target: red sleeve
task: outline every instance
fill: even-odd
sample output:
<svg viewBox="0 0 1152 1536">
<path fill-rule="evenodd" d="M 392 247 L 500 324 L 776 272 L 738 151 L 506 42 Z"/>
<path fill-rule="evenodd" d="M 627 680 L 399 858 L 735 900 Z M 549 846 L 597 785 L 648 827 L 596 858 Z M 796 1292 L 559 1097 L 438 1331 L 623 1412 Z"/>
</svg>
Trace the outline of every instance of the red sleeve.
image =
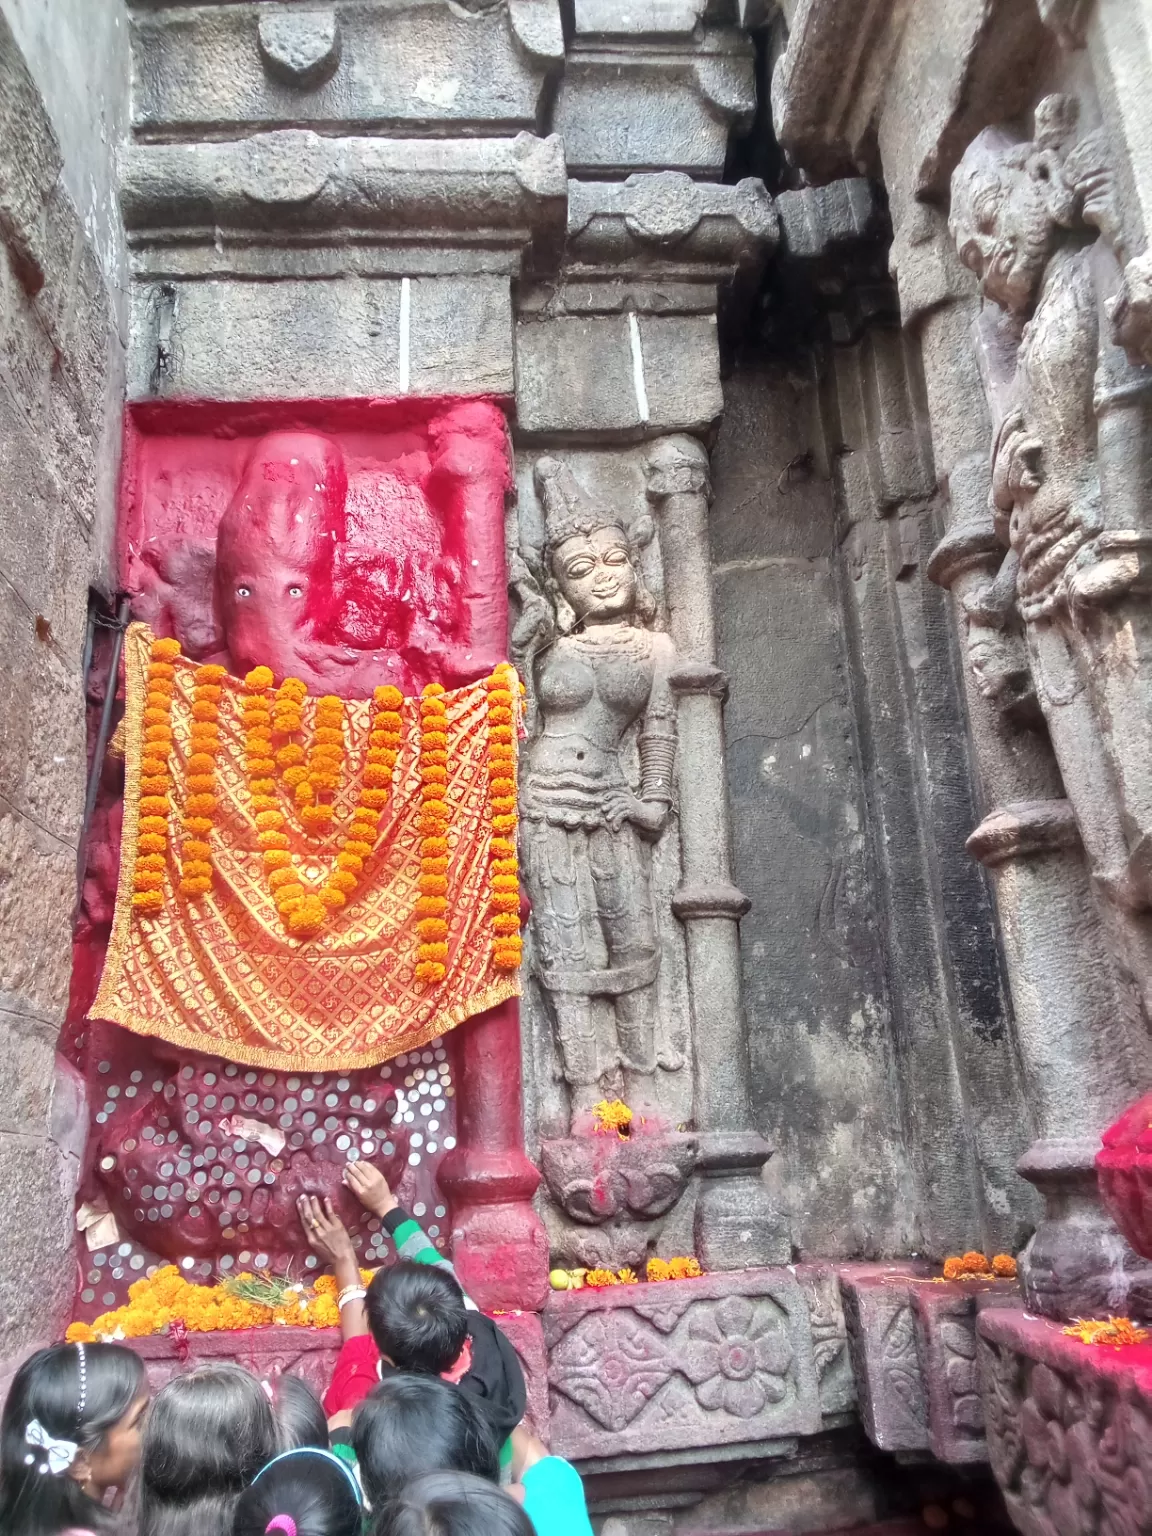
<svg viewBox="0 0 1152 1536">
<path fill-rule="evenodd" d="M 325 1412 L 330 1417 L 342 1411 L 353 1409 L 379 1382 L 380 1354 L 371 1335 L 360 1335 L 345 1341 L 337 1358 L 331 1383 L 323 1400 Z"/>
</svg>

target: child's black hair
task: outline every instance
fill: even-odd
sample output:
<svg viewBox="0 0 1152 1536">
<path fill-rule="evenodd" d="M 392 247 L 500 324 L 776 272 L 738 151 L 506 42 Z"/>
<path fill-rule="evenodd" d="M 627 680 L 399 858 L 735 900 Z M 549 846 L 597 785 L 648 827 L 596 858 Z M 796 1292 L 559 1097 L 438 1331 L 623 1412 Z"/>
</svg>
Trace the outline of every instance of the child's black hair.
<svg viewBox="0 0 1152 1536">
<path fill-rule="evenodd" d="M 436 1267 L 401 1260 L 389 1268 L 379 1271 L 368 1286 L 366 1305 L 369 1327 L 378 1348 L 399 1370 L 437 1375 L 450 1367 L 460 1354 L 467 1336 L 467 1312 L 461 1287 L 449 1273 Z"/>
<path fill-rule="evenodd" d="M 173 1379 L 155 1396 L 146 1425 L 141 1468 L 139 1536 L 228 1536 L 238 1496 L 277 1451 L 276 1425 L 269 1400 L 258 1378 L 236 1365 L 222 1363 L 202 1366 Z"/>
<path fill-rule="evenodd" d="M 76 1526 L 100 1532 L 108 1527 L 108 1514 L 66 1470 L 51 1471 L 46 1450 L 28 1442 L 28 1426 L 35 1420 L 53 1440 L 73 1442 L 80 1450 L 94 1450 L 145 1391 L 143 1363 L 133 1350 L 115 1344 L 96 1343 L 83 1346 L 83 1390 L 80 1346 L 59 1344 L 37 1351 L 18 1369 L 9 1390 L 0 1424 L 0 1531 L 29 1536 L 54 1536 Z"/>
<path fill-rule="evenodd" d="M 277 1516 L 286 1517 L 298 1536 L 360 1536 L 362 1507 L 353 1472 L 330 1451 L 303 1447 L 282 1453 L 267 1465 L 237 1500 L 231 1536 L 267 1536 L 270 1526 L 273 1532 L 290 1529 L 286 1522 L 277 1523 Z"/>
<path fill-rule="evenodd" d="M 499 1448 L 482 1410 L 469 1395 L 436 1378 L 423 1375 L 390 1374 L 355 1408 L 351 1433 L 366 1499 L 376 1509 L 412 1479 L 426 1472 L 445 1470 L 469 1472 L 496 1484 L 499 1477 Z"/>
<path fill-rule="evenodd" d="M 282 1452 L 305 1447 L 327 1450 L 330 1444 L 327 1420 L 321 1400 L 306 1380 L 292 1373 L 285 1372 L 269 1379 L 267 1385 L 277 1429 L 278 1448 Z"/>
<path fill-rule="evenodd" d="M 498 1487 L 466 1473 L 443 1471 L 424 1475 L 408 1484 L 377 1513 L 372 1526 L 372 1536 L 534 1536 L 534 1528 L 524 1509 Z"/>
</svg>

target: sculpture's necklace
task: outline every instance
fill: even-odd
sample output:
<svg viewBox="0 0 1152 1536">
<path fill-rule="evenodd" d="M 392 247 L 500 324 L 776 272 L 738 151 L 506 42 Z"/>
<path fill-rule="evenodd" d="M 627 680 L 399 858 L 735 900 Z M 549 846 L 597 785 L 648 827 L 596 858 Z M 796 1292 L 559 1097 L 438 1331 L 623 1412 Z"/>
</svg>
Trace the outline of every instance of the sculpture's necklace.
<svg viewBox="0 0 1152 1536">
<path fill-rule="evenodd" d="M 590 629 L 579 629 L 569 635 L 568 640 L 589 660 L 621 657 L 637 661 L 647 660 L 651 653 L 651 635 L 647 630 L 633 626 L 614 626 L 610 629 L 605 626 L 595 626 Z"/>
</svg>

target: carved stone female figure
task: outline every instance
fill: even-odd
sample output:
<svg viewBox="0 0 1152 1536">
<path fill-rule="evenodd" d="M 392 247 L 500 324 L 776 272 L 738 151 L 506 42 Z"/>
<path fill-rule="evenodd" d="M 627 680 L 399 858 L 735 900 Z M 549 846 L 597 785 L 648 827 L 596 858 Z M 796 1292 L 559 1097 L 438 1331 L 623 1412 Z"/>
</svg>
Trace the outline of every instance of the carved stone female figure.
<svg viewBox="0 0 1152 1536">
<path fill-rule="evenodd" d="M 675 704 L 668 680 L 676 655 L 671 639 L 651 627 L 655 608 L 637 573 L 635 544 L 619 515 L 597 508 L 566 467 L 547 457 L 536 465 L 536 481 L 547 523 L 540 585 L 524 572 L 518 584 L 525 604 L 517 638 L 528 638 L 539 730 L 524 753 L 520 797 L 527 888 L 531 899 L 536 971 L 551 1004 L 574 1120 L 604 1096 L 619 1067 L 623 1072 L 622 1091 L 633 1109 L 652 1111 L 657 1065 L 675 1068 L 681 1061 L 658 1060 L 655 1033 L 660 946 L 650 876 L 651 846 L 665 828 L 672 801 L 676 743 Z M 626 737 L 639 724 L 640 786 L 634 791 L 625 771 Z"/>
</svg>

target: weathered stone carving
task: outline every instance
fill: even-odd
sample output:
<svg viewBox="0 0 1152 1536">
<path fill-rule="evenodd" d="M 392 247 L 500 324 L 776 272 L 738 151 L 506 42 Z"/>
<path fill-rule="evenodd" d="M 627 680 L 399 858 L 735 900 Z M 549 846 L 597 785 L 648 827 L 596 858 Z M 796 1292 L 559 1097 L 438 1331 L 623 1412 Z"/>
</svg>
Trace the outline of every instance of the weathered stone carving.
<svg viewBox="0 0 1152 1536">
<path fill-rule="evenodd" d="M 1073 142 L 1077 106 L 1069 97 L 1049 97 L 1037 107 L 1035 139 L 1021 144 L 1001 128 L 987 129 L 970 145 L 953 177 L 951 227 L 962 260 L 980 278 L 985 296 L 1004 314 L 989 365 L 996 427 L 992 491 L 999 532 L 1010 551 L 996 585 L 1002 591 L 1013 580 L 1035 686 L 1065 778 L 1097 886 L 1124 913 L 1146 908 L 1152 900 L 1152 789 L 1147 627 L 1146 416 L 1152 373 L 1129 365 L 1105 325 L 1105 301 L 1119 289 L 1121 242 L 1102 137 L 1095 133 Z M 1149 938 L 1144 923 L 1126 923 L 1124 961 L 1145 977 Z"/>
<path fill-rule="evenodd" d="M 557 1297 L 543 1319 L 549 1354 L 553 1449 L 569 1457 L 754 1440 L 782 1434 L 811 1432 L 819 1423 L 815 1370 L 806 1304 L 798 1283 L 787 1271 L 766 1269 L 616 1292 L 576 1292 Z"/>
<path fill-rule="evenodd" d="M 1146 1369 L 1063 1336 L 1057 1327 L 1010 1309 L 984 1313 L 979 1320 L 979 1360 L 990 1461 L 1015 1527 L 1027 1536 L 1080 1532 L 1093 1536 L 1124 1532 L 1126 1536 L 1146 1536 L 1152 1529 L 1148 1492 L 1152 1479 L 1152 1402 L 1149 1398 Z"/>
<path fill-rule="evenodd" d="M 533 905 L 534 965 L 549 1001 L 575 1120 L 607 1093 L 620 1092 L 640 1114 L 655 1114 L 654 1074 L 683 1067 L 683 1055 L 657 1051 L 655 1027 L 660 944 L 650 876 L 650 848 L 667 826 L 673 801 L 676 742 L 675 702 L 669 680 L 676 654 L 670 638 L 654 628 L 655 606 L 637 571 L 638 548 L 653 537 L 649 518 L 627 528 L 622 515 L 597 507 L 565 465 L 546 457 L 535 468 L 545 516 L 546 536 L 536 575 L 522 559 L 513 577 L 524 607 L 513 641 L 532 673 L 538 726 L 522 760 L 521 807 L 527 886 Z M 638 729 L 639 786 L 631 785 L 625 767 L 625 739 Z"/>
<path fill-rule="evenodd" d="M 271 77 L 299 90 L 310 90 L 322 84 L 334 73 L 340 58 L 340 32 L 338 18 L 333 10 L 294 10 L 275 10 L 259 18 L 258 29 L 259 50 L 263 64 Z"/>
</svg>

